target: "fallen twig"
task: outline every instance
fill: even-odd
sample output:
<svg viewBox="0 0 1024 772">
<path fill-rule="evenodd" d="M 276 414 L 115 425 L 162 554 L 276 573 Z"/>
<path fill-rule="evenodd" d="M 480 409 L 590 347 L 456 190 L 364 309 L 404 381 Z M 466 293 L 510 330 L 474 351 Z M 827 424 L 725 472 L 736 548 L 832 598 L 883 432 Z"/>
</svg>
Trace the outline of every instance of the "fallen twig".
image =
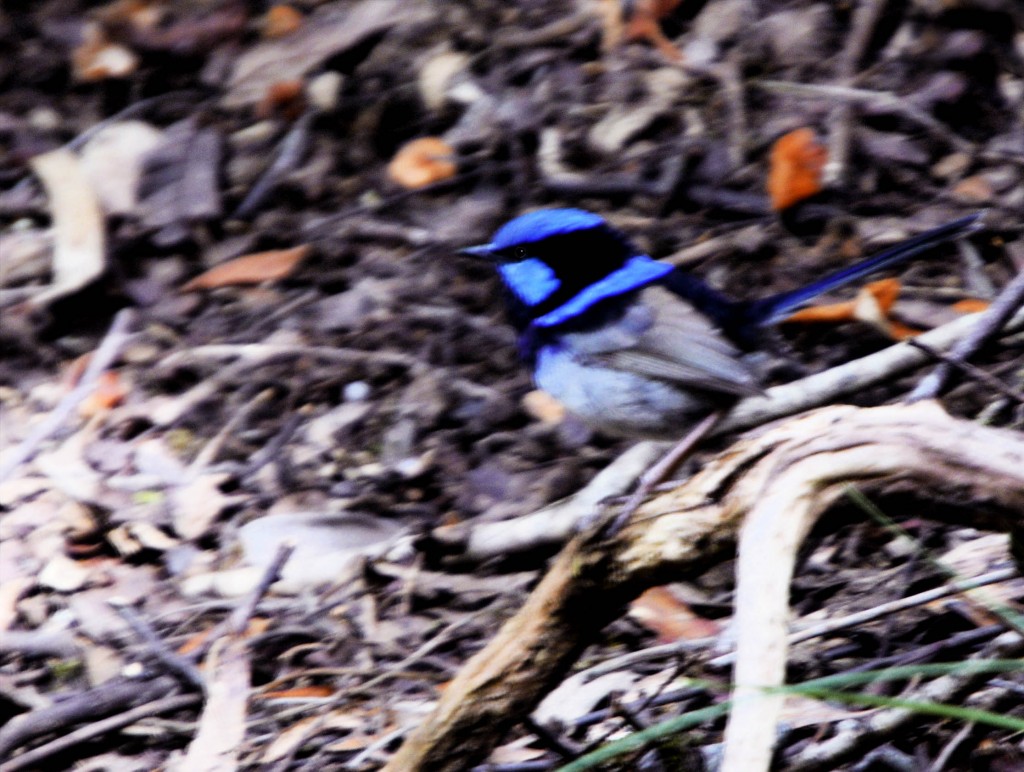
<svg viewBox="0 0 1024 772">
<path fill-rule="evenodd" d="M 203 677 L 191 662 L 169 649 L 163 640 L 159 638 L 148 622 L 142 618 L 129 606 L 119 600 L 113 599 L 107 602 L 146 645 L 149 652 L 170 674 L 178 677 L 201 692 L 205 692 L 206 685 Z"/>
<path fill-rule="evenodd" d="M 912 338 L 907 340 L 909 344 L 923 351 L 939 362 L 979 382 L 987 387 L 1020 404 L 1024 404 L 1024 393 L 1020 392 L 987 371 L 968 362 L 956 359 L 949 354 L 938 352 L 917 340 Z"/>
<path fill-rule="evenodd" d="M 295 544 L 287 540 L 280 545 L 272 560 L 266 567 L 260 580 L 244 601 L 238 605 L 227 621 L 227 630 L 228 634 L 237 636 L 242 634 L 245 630 L 260 601 L 280 575 L 283 568 L 295 549 Z"/>
<path fill-rule="evenodd" d="M 1016 324 L 1024 315 L 1021 310 L 1024 305 L 1024 271 L 1021 271 L 1002 291 L 989 308 L 981 314 L 969 332 L 950 350 L 950 357 L 956 361 L 964 361 L 974 354 L 979 348 L 1004 329 L 1012 331 L 1016 328 Z M 921 381 L 908 398 L 910 402 L 937 397 L 952 373 L 951 364 L 943 363 Z M 931 344 L 922 337 L 922 343 Z"/>
<path fill-rule="evenodd" d="M 198 694 L 188 694 L 167 697 L 147 703 L 133 709 L 87 725 L 25 753 L 1 765 L 0 772 L 11 772 L 35 766 L 43 760 L 81 744 L 135 723 L 141 719 L 173 712 L 190 707 L 201 700 Z"/>
<path fill-rule="evenodd" d="M 38 736 L 61 731 L 73 725 L 95 720 L 100 717 L 118 713 L 113 718 L 123 715 L 118 712 L 156 699 L 174 689 L 177 685 L 174 679 L 163 676 L 149 680 L 119 678 L 105 683 L 50 706 L 17 716 L 0 729 L 0 758 L 10 758 L 13 751 Z M 103 729 L 85 734 L 82 739 L 89 739 L 110 730 Z M 115 721 L 111 728 L 115 729 L 125 725 Z M 190 701 L 196 701 L 199 697 L 189 695 Z M 0 770 L 8 772 L 8 766 L 4 765 Z M 20 764 L 24 754 L 15 760 Z M 69 732 L 67 736 L 73 736 L 76 732 Z M 71 746 L 60 746 L 59 750 Z"/>
<path fill-rule="evenodd" d="M 41 444 L 60 428 L 78 406 L 93 390 L 101 375 L 117 357 L 130 335 L 129 330 L 134 320 L 134 312 L 130 309 L 122 309 L 115 317 L 107 334 L 100 345 L 92 354 L 89 364 L 77 385 L 25 439 L 6 456 L 0 467 L 0 481 L 6 480 L 22 464 L 32 459 Z"/>
<path fill-rule="evenodd" d="M 852 31 L 839 58 L 837 78 L 842 85 L 851 85 L 880 18 L 888 5 L 889 0 L 870 0 L 859 5 L 854 13 Z M 851 102 L 840 102 L 833 110 L 829 118 L 829 144 L 828 159 L 823 170 L 823 176 L 826 186 L 840 186 L 845 180 L 851 146 L 853 115 L 853 106 Z"/>
<path fill-rule="evenodd" d="M 821 99 L 825 98 L 866 105 L 895 114 L 926 129 L 959 151 L 973 155 L 975 148 L 973 144 L 952 132 L 948 127 L 927 113 L 896 94 L 837 85 L 807 84 L 766 79 L 750 81 L 752 86 L 773 92 Z"/>
<path fill-rule="evenodd" d="M 232 219 L 247 219 L 254 214 L 278 185 L 281 179 L 298 165 L 309 143 L 309 132 L 316 111 L 307 111 L 295 123 L 282 141 L 277 155 L 272 163 L 254 185 L 244 199 L 231 216 Z"/>
</svg>

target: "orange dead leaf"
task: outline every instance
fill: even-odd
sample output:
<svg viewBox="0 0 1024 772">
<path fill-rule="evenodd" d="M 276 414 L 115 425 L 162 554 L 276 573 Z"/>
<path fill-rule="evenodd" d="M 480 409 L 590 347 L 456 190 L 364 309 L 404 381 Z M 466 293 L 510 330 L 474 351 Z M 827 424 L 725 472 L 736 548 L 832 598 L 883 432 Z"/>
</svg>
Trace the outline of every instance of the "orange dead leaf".
<svg viewBox="0 0 1024 772">
<path fill-rule="evenodd" d="M 918 336 L 921 334 L 922 330 L 908 326 L 900 322 L 893 320 L 889 320 L 885 330 L 891 339 L 899 341 Z"/>
<path fill-rule="evenodd" d="M 416 189 L 454 176 L 458 166 L 450 159 L 456 151 L 438 137 L 423 137 L 409 142 L 400 148 L 388 166 L 388 174 L 391 179 L 403 187 L 409 189 Z"/>
<path fill-rule="evenodd" d="M 256 699 L 265 700 L 281 699 L 312 698 L 326 698 L 330 697 L 334 694 L 334 690 L 329 687 L 321 685 L 315 686 L 298 687 L 291 689 L 274 691 L 256 695 Z"/>
<path fill-rule="evenodd" d="M 281 279 L 290 275 L 301 261 L 310 251 L 309 245 L 301 245 L 290 249 L 274 250 L 246 255 L 214 267 L 189 281 L 182 287 L 182 291 L 190 291 L 200 289 L 210 289 L 233 285 L 254 284 Z"/>
<path fill-rule="evenodd" d="M 781 136 L 773 145 L 770 156 L 770 167 L 767 183 L 767 187 L 773 210 L 780 211 L 821 191 L 821 171 L 827 160 L 827 150 L 816 141 L 813 129 L 801 128 Z"/>
<path fill-rule="evenodd" d="M 88 418 L 109 410 L 122 402 L 128 392 L 128 387 L 116 371 L 106 371 L 101 374 L 93 392 L 80 403 L 79 412 L 81 416 Z"/>
<path fill-rule="evenodd" d="M 270 628 L 272 620 L 266 617 L 254 617 L 249 620 L 243 635 L 246 639 L 262 634 Z"/>
<path fill-rule="evenodd" d="M 901 340 L 919 335 L 921 331 L 891 319 L 889 313 L 901 289 L 901 282 L 895 278 L 887 278 L 870 283 L 860 290 L 854 302 L 854 318 L 869 323 L 892 339 Z"/>
<path fill-rule="evenodd" d="M 901 290 L 901 282 L 898 278 L 890 277 L 869 283 L 864 287 L 874 298 L 882 311 L 887 314 L 891 309 L 899 295 Z"/>
<path fill-rule="evenodd" d="M 304 84 L 302 80 L 297 79 L 274 82 L 268 89 L 256 109 L 257 114 L 262 118 L 267 118 L 278 113 L 291 121 L 297 119 L 305 109 Z"/>
<path fill-rule="evenodd" d="M 100 23 L 109 29 L 151 30 L 157 28 L 167 15 L 167 9 L 165 5 L 157 0 L 115 0 L 97 10 L 96 17 Z"/>
<path fill-rule="evenodd" d="M 854 301 L 844 301 L 839 303 L 817 305 L 798 310 L 785 319 L 784 322 L 806 323 L 851 321 L 854 317 Z"/>
<path fill-rule="evenodd" d="M 820 322 L 838 322 L 858 320 L 872 324 L 894 339 L 901 339 L 914 336 L 920 332 L 889 319 L 889 313 L 901 290 L 901 282 L 895 278 L 887 278 L 866 284 L 854 300 L 814 306 L 796 312 L 786 319 L 787 322 L 815 323 Z"/>
<path fill-rule="evenodd" d="M 973 298 L 969 298 L 958 301 L 952 305 L 952 309 L 958 313 L 966 314 L 979 312 L 987 309 L 990 305 L 989 301 Z"/>
<path fill-rule="evenodd" d="M 279 4 L 272 7 L 268 12 L 265 18 L 263 28 L 263 37 L 270 39 L 275 39 L 287 36 L 300 28 L 303 22 L 303 17 L 301 13 L 290 5 Z"/>
<path fill-rule="evenodd" d="M 630 615 L 644 626 L 657 634 L 659 643 L 667 643 L 679 640 L 689 640 L 714 636 L 720 631 L 718 625 L 711 620 L 701 617 L 694 613 L 686 603 L 676 598 L 669 588 L 662 586 L 649 589 L 630 604 Z"/>
</svg>

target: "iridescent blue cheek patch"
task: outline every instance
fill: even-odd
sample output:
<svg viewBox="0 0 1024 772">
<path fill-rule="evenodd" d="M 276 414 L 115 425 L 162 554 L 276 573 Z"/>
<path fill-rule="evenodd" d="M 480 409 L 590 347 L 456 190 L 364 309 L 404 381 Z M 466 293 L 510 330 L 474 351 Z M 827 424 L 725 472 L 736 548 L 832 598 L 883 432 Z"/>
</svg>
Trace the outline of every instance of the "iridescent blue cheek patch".
<svg viewBox="0 0 1024 772">
<path fill-rule="evenodd" d="M 528 258 L 521 261 L 500 265 L 498 268 L 506 284 L 526 306 L 535 306 L 541 303 L 549 297 L 560 287 L 561 283 L 553 269 L 542 260 L 535 258 Z"/>
</svg>

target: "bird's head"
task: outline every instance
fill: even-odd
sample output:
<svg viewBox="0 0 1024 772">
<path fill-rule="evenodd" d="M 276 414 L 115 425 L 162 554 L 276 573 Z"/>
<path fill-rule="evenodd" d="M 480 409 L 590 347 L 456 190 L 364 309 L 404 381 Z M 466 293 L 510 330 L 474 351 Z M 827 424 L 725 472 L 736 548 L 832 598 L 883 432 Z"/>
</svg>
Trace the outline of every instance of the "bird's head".
<svg viewBox="0 0 1024 772">
<path fill-rule="evenodd" d="M 623 233 L 610 226 L 601 216 L 579 209 L 565 208 L 537 210 L 512 219 L 495 233 L 490 243 L 464 249 L 460 253 L 487 259 L 495 263 L 502 280 L 510 292 L 513 315 L 518 322 L 546 326 L 561 324 L 603 300 L 641 287 L 663 276 L 671 268 L 639 254 Z"/>
</svg>

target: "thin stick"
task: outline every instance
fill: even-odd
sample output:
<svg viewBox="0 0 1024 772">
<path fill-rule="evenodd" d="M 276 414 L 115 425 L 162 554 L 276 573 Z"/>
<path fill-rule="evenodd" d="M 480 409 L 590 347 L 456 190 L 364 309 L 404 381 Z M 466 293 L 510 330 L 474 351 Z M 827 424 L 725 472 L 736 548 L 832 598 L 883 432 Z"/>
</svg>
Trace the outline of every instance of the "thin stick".
<svg viewBox="0 0 1024 772">
<path fill-rule="evenodd" d="M 203 448 L 197 455 L 189 467 L 188 473 L 196 477 L 207 467 L 214 462 L 221 449 L 231 435 L 237 431 L 249 418 L 257 407 L 269 403 L 273 393 L 273 389 L 265 389 L 256 395 L 238 410 L 225 424 L 221 429 Z"/>
<path fill-rule="evenodd" d="M 142 619 L 133 609 L 120 599 L 112 599 L 107 602 L 146 645 L 149 651 L 165 668 L 171 675 L 178 676 L 190 685 L 205 693 L 206 683 L 199 671 L 187 660 L 169 649 L 167 645 L 155 632 L 146 620 Z"/>
<path fill-rule="evenodd" d="M 837 78 L 845 85 L 851 84 L 879 20 L 888 4 L 888 0 L 871 0 L 858 6 L 853 18 L 853 30 L 839 59 Z M 841 185 L 845 180 L 849 160 L 853 119 L 853 105 L 848 102 L 841 102 L 833 111 L 829 119 L 830 138 L 828 158 L 823 175 L 828 185 Z"/>
<path fill-rule="evenodd" d="M 273 559 L 267 566 L 258 584 L 250 593 L 246 600 L 237 607 L 228 620 L 228 634 L 241 635 L 244 631 L 259 602 L 268 591 L 270 587 L 277 579 L 286 562 L 291 556 L 295 548 L 294 542 L 287 540 L 280 545 Z"/>
<path fill-rule="evenodd" d="M 949 356 L 956 361 L 965 361 L 997 334 L 1009 323 L 1011 318 L 1024 306 L 1024 271 L 1021 271 L 1004 289 L 988 309 L 984 311 L 970 331 L 951 350 Z M 952 373 L 952 367 L 947 363 L 943 363 L 922 380 L 906 400 L 910 402 L 935 398 L 941 393 Z"/>
<path fill-rule="evenodd" d="M 190 707 L 200 701 L 200 696 L 196 694 L 188 694 L 169 697 L 154 701 L 125 712 L 82 727 L 59 738 L 25 753 L 5 763 L 2 767 L 3 772 L 13 772 L 35 766 L 42 760 L 93 739 L 130 725 L 141 719 L 175 711 Z"/>
<path fill-rule="evenodd" d="M 284 175 L 296 167 L 305 153 L 309 143 L 309 133 L 316 111 L 307 111 L 296 122 L 282 141 L 277 156 L 265 173 L 258 179 L 245 198 L 229 219 L 248 219 L 256 212 L 266 199 L 276 188 Z"/>
<path fill-rule="evenodd" d="M 93 352 L 88 365 L 78 384 L 29 435 L 22 443 L 8 454 L 0 467 L 0 482 L 7 480 L 20 465 L 32 459 L 41 444 L 59 429 L 78 406 L 94 389 L 99 378 L 117 357 L 129 337 L 129 331 L 135 315 L 131 309 L 124 309 L 118 312 L 100 346 Z"/>
<path fill-rule="evenodd" d="M 724 411 L 719 410 L 711 413 L 695 426 L 653 466 L 641 476 L 636 489 L 608 526 L 603 538 L 611 538 L 617 534 L 646 498 L 653 488 L 665 479 L 692 451 L 695 447 L 715 426 L 725 415 Z"/>
<path fill-rule="evenodd" d="M 1024 394 L 1005 383 L 999 378 L 982 369 L 968 362 L 955 359 L 950 355 L 935 350 L 930 347 L 912 338 L 907 340 L 909 344 L 923 351 L 935 359 L 973 379 L 978 381 L 1005 396 L 1019 403 L 1024 404 Z"/>
</svg>

